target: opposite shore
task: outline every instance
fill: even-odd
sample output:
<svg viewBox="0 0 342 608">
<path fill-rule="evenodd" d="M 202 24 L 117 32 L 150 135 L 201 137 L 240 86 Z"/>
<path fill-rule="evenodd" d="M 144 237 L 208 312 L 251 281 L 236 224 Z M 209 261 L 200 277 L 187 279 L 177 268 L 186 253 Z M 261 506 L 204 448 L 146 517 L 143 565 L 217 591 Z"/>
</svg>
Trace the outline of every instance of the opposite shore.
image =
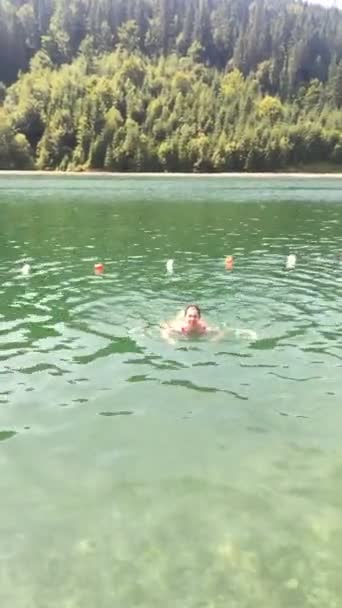
<svg viewBox="0 0 342 608">
<path fill-rule="evenodd" d="M 203 177 L 210 178 L 244 178 L 248 179 L 259 178 L 272 178 L 276 179 L 281 178 L 314 178 L 319 179 L 323 178 L 336 179 L 342 179 L 342 167 L 340 172 L 253 172 L 205 173 L 193 173 L 143 172 L 139 173 L 135 172 L 117 172 L 95 171 L 70 171 L 40 170 L 0 170 L 0 177 L 3 176 L 11 177 L 24 176 L 77 177 L 94 177 L 111 178 L 115 177 L 140 178 L 148 177 L 163 178 L 199 178 Z"/>
</svg>

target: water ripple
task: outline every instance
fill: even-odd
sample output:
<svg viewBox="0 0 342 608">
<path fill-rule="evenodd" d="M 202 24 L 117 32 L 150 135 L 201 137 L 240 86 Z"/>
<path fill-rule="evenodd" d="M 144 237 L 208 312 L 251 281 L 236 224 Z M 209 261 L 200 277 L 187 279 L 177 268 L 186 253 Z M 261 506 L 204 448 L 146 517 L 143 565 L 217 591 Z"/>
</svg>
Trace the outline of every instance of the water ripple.
<svg viewBox="0 0 342 608">
<path fill-rule="evenodd" d="M 72 606 L 113 605 L 113 576 L 118 605 L 217 605 L 266 606 L 272 589 L 276 606 L 340 606 L 339 582 L 341 487 L 342 205 L 341 179 L 203 177 L 123 178 L 68 177 L 0 178 L 0 361 L 1 593 L 9 606 L 47 605 Z M 208 323 L 225 331 L 221 341 L 180 339 L 174 344 L 165 343 L 160 334 L 160 322 L 174 318 L 188 302 L 198 302 Z M 296 269 L 287 273 L 284 260 L 291 252 L 297 256 Z M 232 254 L 235 268 L 227 272 L 224 258 Z M 104 274 L 94 275 L 94 263 L 103 262 Z M 174 274 L 167 274 L 166 261 L 174 258 Z M 24 263 L 31 264 L 29 277 L 20 273 Z M 87 585 L 97 571 L 100 585 Z"/>
<path fill-rule="evenodd" d="M 30 238 L 29 233 L 35 226 L 30 217 L 18 218 L 13 207 L 8 209 L 12 222 L 16 216 L 18 229 L 14 233 L 11 222 L 5 225 L 1 261 L 0 352 L 2 385 L 1 403 L 20 402 L 31 404 L 30 393 L 45 392 L 55 404 L 87 403 L 93 392 L 104 391 L 115 394 L 128 390 L 164 390 L 169 386 L 206 395 L 230 395 L 249 402 L 267 382 L 271 394 L 293 384 L 310 386 L 321 383 L 328 374 L 331 384 L 329 392 L 336 393 L 337 380 L 332 367 L 327 375 L 326 366 L 342 360 L 338 340 L 342 337 L 339 289 L 341 284 L 340 213 L 336 206 L 303 208 L 289 204 L 272 203 L 265 200 L 248 206 L 212 204 L 220 218 L 204 207 L 194 216 L 192 206 L 184 204 L 181 219 L 177 216 L 166 221 L 167 214 L 155 207 L 143 214 L 137 209 L 135 224 L 131 218 L 129 207 L 106 205 L 100 209 L 106 219 L 99 227 L 97 213 L 90 200 L 82 210 L 76 201 L 71 215 L 63 205 L 58 209 L 67 214 L 69 224 L 60 223 L 57 209 L 52 223 L 45 223 L 43 239 Z M 174 316 L 188 301 L 199 301 L 209 323 L 225 328 L 226 335 L 221 343 L 179 341 L 174 348 L 162 342 L 159 330 L 160 321 Z M 297 268 L 290 272 L 285 271 L 285 258 L 291 251 L 297 254 Z M 225 270 L 224 261 L 227 254 L 234 255 L 235 263 L 232 273 Z M 93 265 L 100 260 L 106 266 L 102 276 L 93 275 Z M 174 275 L 167 275 L 165 264 L 171 256 L 174 260 Z M 25 278 L 19 271 L 24 262 L 31 264 L 31 274 Z M 16 373 L 27 378 L 25 388 L 13 383 Z M 40 219 L 38 207 L 31 216 Z M 112 407 L 104 407 L 102 412 L 112 412 Z M 84 224 L 82 213 L 90 214 Z"/>
</svg>

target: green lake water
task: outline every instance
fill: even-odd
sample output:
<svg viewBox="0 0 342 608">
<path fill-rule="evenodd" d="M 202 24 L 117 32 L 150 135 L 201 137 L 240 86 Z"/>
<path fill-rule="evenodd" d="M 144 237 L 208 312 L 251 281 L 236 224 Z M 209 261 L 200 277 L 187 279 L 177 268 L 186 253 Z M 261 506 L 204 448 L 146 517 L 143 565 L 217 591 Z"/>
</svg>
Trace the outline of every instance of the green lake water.
<svg viewBox="0 0 342 608">
<path fill-rule="evenodd" d="M 161 177 L 30 177 L 0 176 L 0 606 L 4 608 L 337 608 L 342 605 L 342 439 L 342 179 Z M 159 322 L 171 318 L 188 302 L 199 303 L 208 322 L 231 329 L 221 342 L 181 340 L 170 346 L 159 337 Z M 287 254 L 297 254 L 297 268 L 289 273 L 283 269 Z M 235 255 L 234 271 L 225 271 L 225 256 Z M 97 277 L 92 270 L 95 262 L 105 263 L 105 273 Z M 174 274 L 166 273 L 166 260 L 174 258 Z M 31 264 L 30 276 L 21 276 L 23 262 Z"/>
</svg>

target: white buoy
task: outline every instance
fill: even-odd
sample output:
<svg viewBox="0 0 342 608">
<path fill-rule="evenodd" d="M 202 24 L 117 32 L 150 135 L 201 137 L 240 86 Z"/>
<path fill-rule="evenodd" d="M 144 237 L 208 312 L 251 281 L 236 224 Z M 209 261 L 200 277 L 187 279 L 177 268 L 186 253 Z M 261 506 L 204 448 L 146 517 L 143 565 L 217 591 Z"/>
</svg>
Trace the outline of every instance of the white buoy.
<svg viewBox="0 0 342 608">
<path fill-rule="evenodd" d="M 21 274 L 24 276 L 28 276 L 30 273 L 31 269 L 30 264 L 26 263 L 22 266 L 21 270 Z"/>
<path fill-rule="evenodd" d="M 286 270 L 292 270 L 295 268 L 297 259 L 295 254 L 291 254 L 287 256 L 286 261 L 286 265 L 285 263 Z"/>
<path fill-rule="evenodd" d="M 173 273 L 173 269 L 174 261 L 173 259 L 168 259 L 166 263 L 166 268 L 168 273 L 171 274 Z"/>
</svg>

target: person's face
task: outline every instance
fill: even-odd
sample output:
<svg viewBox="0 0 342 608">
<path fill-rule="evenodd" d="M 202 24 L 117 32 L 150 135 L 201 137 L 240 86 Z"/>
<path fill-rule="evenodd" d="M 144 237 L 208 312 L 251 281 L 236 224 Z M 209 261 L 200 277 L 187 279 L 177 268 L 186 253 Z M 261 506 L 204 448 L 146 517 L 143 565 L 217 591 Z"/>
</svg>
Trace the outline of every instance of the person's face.
<svg viewBox="0 0 342 608">
<path fill-rule="evenodd" d="M 200 316 L 196 308 L 195 307 L 191 307 L 186 311 L 185 318 L 185 319 L 187 326 L 193 328 L 197 326 L 199 322 Z"/>
</svg>

